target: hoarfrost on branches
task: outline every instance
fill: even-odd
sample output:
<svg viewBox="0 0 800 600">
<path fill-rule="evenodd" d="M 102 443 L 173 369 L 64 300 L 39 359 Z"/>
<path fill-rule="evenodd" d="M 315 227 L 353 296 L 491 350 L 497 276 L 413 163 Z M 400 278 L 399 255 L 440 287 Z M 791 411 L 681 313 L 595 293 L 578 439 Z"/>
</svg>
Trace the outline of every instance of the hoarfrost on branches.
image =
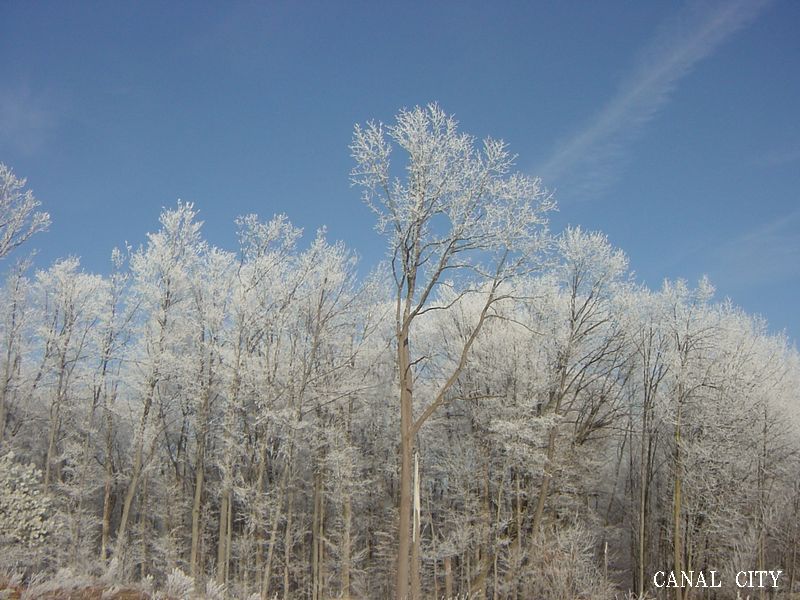
<svg viewBox="0 0 800 600">
<path fill-rule="evenodd" d="M 26 180 L 15 175 L 11 168 L 0 162 L 0 260 L 36 233 L 46 230 L 50 223 L 49 213 L 35 210 L 42 204 L 35 197 L 30 189 L 25 189 Z"/>
<path fill-rule="evenodd" d="M 39 547 L 45 544 L 49 535 L 53 532 L 55 525 L 53 518 L 53 504 L 51 498 L 43 492 L 41 484 L 42 474 L 33 464 L 20 463 L 12 451 L 0 457 L 0 538 L 2 544 L 19 544 L 29 547 Z"/>
</svg>

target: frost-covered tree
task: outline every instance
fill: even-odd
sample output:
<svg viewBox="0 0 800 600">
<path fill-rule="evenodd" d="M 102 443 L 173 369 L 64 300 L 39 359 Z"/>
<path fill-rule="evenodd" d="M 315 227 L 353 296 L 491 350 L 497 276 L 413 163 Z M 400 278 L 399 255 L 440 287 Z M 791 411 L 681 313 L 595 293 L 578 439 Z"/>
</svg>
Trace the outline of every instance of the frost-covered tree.
<svg viewBox="0 0 800 600">
<path fill-rule="evenodd" d="M 191 301 L 191 292 L 185 267 L 201 250 L 202 242 L 199 233 L 201 223 L 196 221 L 196 212 L 191 204 L 179 204 L 176 209 L 161 213 L 161 231 L 149 235 L 147 246 L 135 252 L 131 258 L 131 265 L 135 302 L 142 308 L 142 316 L 139 326 L 140 341 L 137 350 L 135 379 L 130 382 L 134 393 L 130 399 L 131 465 L 125 470 L 129 475 L 117 532 L 116 553 L 124 559 L 128 543 L 132 507 L 150 459 L 154 455 L 160 433 L 155 417 L 169 397 L 164 388 L 165 382 L 176 378 L 185 366 L 178 344 L 184 332 L 176 319 L 176 308 Z"/>
<path fill-rule="evenodd" d="M 48 213 L 36 210 L 41 204 L 35 197 L 30 189 L 25 189 L 26 180 L 16 176 L 11 168 L 0 162 L 0 260 L 6 256 L 13 250 L 25 242 L 36 233 L 46 230 L 50 223 L 50 218 Z"/>
<path fill-rule="evenodd" d="M 356 127 L 352 147 L 357 166 L 353 173 L 389 242 L 390 262 L 362 277 L 351 248 L 328 240 L 323 229 L 308 237 L 281 215 L 261 222 L 254 214 L 238 219 L 239 247 L 230 251 L 205 241 L 196 208 L 183 202 L 166 209 L 143 247 L 113 252 L 110 274 L 89 274 L 71 257 L 31 273 L 23 263 L 9 272 L 0 292 L 0 567 L 19 570 L 9 578 L 29 594 L 113 595 L 127 584 L 155 597 L 272 598 L 473 597 L 601 600 L 630 591 L 640 597 L 656 595 L 650 577 L 655 568 L 721 569 L 726 580 L 738 569 L 782 569 L 787 587 L 797 584 L 800 451 L 800 357 L 789 341 L 728 301 L 717 302 L 708 283 L 669 282 L 657 291 L 632 283 L 624 254 L 600 234 L 574 227 L 550 237 L 543 219 L 552 202 L 536 180 L 513 173 L 512 160 L 501 141 L 478 144 L 436 105 L 401 112 L 393 124 Z"/>
<path fill-rule="evenodd" d="M 24 344 L 28 339 L 25 334 L 26 324 L 30 314 L 28 290 L 29 282 L 25 275 L 25 265 L 21 264 L 11 272 L 0 294 L 0 304 L 3 308 L 0 324 L 0 339 L 2 339 L 2 368 L 0 384 L 0 448 L 4 440 L 7 423 L 8 407 L 12 402 L 21 400 L 19 393 L 22 385 L 20 372 L 25 348 Z"/>
<path fill-rule="evenodd" d="M 456 120 L 434 104 L 400 112 L 391 126 L 373 122 L 355 128 L 351 149 L 356 165 L 352 173 L 353 181 L 364 188 L 364 200 L 378 216 L 377 230 L 387 237 L 395 294 L 395 336 L 400 417 L 400 480 L 396 598 L 420 598 L 419 563 L 420 522 L 412 522 L 413 457 L 416 437 L 423 424 L 444 404 L 468 359 L 470 350 L 496 303 L 503 298 L 502 285 L 522 273 L 535 269 L 546 238 L 545 214 L 553 205 L 537 179 L 512 172 L 514 158 L 501 141 L 488 138 L 477 148 L 473 136 L 459 132 Z M 432 301 L 443 287 L 456 290 L 456 297 L 479 295 L 484 304 L 464 339 L 458 361 L 425 401 L 414 404 L 414 376 L 424 358 L 413 353 L 414 322 L 428 311 L 448 309 Z M 392 172 L 391 154 L 394 148 L 402 151 L 399 167 L 405 169 L 405 178 Z"/>
</svg>

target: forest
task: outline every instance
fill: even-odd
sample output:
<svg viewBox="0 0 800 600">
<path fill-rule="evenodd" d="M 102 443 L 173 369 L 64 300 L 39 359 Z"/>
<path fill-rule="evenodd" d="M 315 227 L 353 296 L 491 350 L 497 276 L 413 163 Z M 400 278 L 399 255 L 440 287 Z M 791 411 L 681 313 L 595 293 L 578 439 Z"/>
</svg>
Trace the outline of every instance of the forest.
<svg viewBox="0 0 800 600">
<path fill-rule="evenodd" d="M 284 215 L 237 219 L 238 247 L 223 250 L 204 241 L 201 209 L 185 201 L 165 208 L 143 246 L 114 248 L 105 274 L 88 273 L 74 256 L 36 270 L 24 256 L 50 221 L 24 180 L 7 166 L 0 166 L 0 254 L 5 273 L 0 302 L 0 587 L 18 588 L 32 597 L 88 586 L 138 590 L 143 597 L 188 598 L 598 599 L 787 597 L 799 588 L 800 501 L 800 361 L 794 342 L 714 292 L 711 282 L 666 281 L 655 291 L 638 282 L 625 255 L 601 233 L 574 226 L 555 233 L 547 228 L 557 200 L 540 180 L 518 171 L 506 143 L 464 134 L 453 117 L 434 104 L 398 112 L 393 122 L 356 125 L 350 146 L 354 205 L 362 195 L 386 244 L 386 255 L 362 260 L 346 244 L 300 230 Z M 659 587 L 657 572 L 716 572 L 721 589 Z M 740 571 L 781 571 L 779 588 L 737 589 L 734 576 Z"/>
</svg>

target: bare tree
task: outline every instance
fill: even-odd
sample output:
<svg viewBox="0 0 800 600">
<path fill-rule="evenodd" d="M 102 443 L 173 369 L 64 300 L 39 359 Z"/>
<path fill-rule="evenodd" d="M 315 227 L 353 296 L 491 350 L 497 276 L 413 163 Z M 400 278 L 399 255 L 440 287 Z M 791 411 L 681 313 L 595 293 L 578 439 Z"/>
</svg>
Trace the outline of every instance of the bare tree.
<svg viewBox="0 0 800 600">
<path fill-rule="evenodd" d="M 0 259 L 25 242 L 35 233 L 46 230 L 50 223 L 50 218 L 48 213 L 35 210 L 42 204 L 35 197 L 31 190 L 25 190 L 26 179 L 16 177 L 10 167 L 0 162 Z"/>
<path fill-rule="evenodd" d="M 554 206 L 537 179 L 511 173 L 514 160 L 504 142 L 487 138 L 478 150 L 473 137 L 458 131 L 456 120 L 433 103 L 427 107 L 401 111 L 390 127 L 373 122 L 355 128 L 351 151 L 357 165 L 351 174 L 355 183 L 364 187 L 364 199 L 378 216 L 377 229 L 388 238 L 395 292 L 395 335 L 400 408 L 400 492 L 396 596 L 403 600 L 420 598 L 419 566 L 418 562 L 419 520 L 415 519 L 413 537 L 411 529 L 413 462 L 416 435 L 424 423 L 443 405 L 466 363 L 469 352 L 496 303 L 504 297 L 502 285 L 518 274 L 530 270 L 546 239 L 544 214 Z M 431 310 L 447 310 L 449 306 L 434 301 L 441 286 L 457 289 L 456 299 L 472 293 L 483 297 L 483 307 L 464 340 L 460 357 L 431 398 L 414 414 L 414 372 L 425 356 L 415 356 L 411 347 L 415 320 Z M 406 154 L 405 179 L 390 174 L 390 154 L 395 146 Z"/>
</svg>

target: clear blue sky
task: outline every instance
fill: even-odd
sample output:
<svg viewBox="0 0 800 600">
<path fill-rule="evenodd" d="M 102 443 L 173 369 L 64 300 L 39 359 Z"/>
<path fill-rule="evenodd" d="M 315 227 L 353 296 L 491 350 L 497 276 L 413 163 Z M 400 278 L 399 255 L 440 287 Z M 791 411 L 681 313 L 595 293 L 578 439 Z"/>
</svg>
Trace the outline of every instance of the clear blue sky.
<svg viewBox="0 0 800 600">
<path fill-rule="evenodd" d="M 196 202 L 209 241 L 233 249 L 235 216 L 253 211 L 265 217 L 280 211 L 310 232 L 326 224 L 331 238 L 345 240 L 369 266 L 383 255 L 383 243 L 372 230 L 373 218 L 349 183 L 349 143 L 354 122 L 392 119 L 398 108 L 438 101 L 470 133 L 504 138 L 519 157 L 518 166 L 555 189 L 561 211 L 552 218 L 556 231 L 569 223 L 602 230 L 627 253 L 640 279 L 657 288 L 664 277 L 695 279 L 706 272 L 722 296 L 768 318 L 774 330 L 786 329 L 795 341 L 800 333 L 800 118 L 800 3 L 793 0 L 721 2 L 247 2 L 34 2 L 0 1 L 0 159 L 24 177 L 53 218 L 52 230 L 33 239 L 41 266 L 60 256 L 79 255 L 88 270 L 106 271 L 111 248 L 126 241 L 137 244 L 156 227 L 159 209 L 181 199 Z"/>
</svg>

